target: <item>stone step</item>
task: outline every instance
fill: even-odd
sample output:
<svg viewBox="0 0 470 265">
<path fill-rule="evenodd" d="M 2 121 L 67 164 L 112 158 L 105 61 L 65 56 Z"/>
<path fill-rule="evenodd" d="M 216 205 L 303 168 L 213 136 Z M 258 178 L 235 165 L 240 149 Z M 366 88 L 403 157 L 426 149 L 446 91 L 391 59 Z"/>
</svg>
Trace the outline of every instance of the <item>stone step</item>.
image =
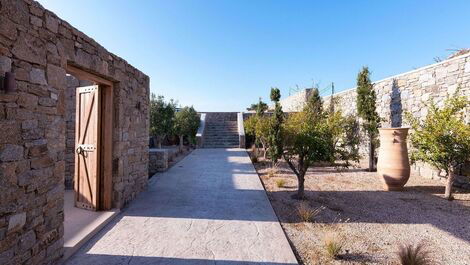
<svg viewBox="0 0 470 265">
<path fill-rule="evenodd" d="M 238 136 L 238 133 L 228 132 L 215 132 L 213 133 L 206 133 L 203 135 L 208 136 Z"/>
<path fill-rule="evenodd" d="M 210 142 L 237 142 L 240 140 L 237 138 L 207 138 L 206 137 L 205 142 L 209 143 Z"/>
<path fill-rule="evenodd" d="M 238 144 L 204 144 L 203 148 L 234 148 L 238 147 Z"/>
<path fill-rule="evenodd" d="M 228 127 L 224 126 L 218 127 L 212 127 L 208 126 L 207 125 L 206 130 L 238 130 L 238 127 Z"/>
<path fill-rule="evenodd" d="M 206 128 L 206 131 L 238 131 L 238 128 Z"/>
<path fill-rule="evenodd" d="M 203 147 L 208 148 L 225 148 L 238 147 L 239 145 L 238 124 L 236 118 L 237 117 L 236 113 L 211 113 L 207 121 L 204 136 L 204 142 Z"/>
</svg>

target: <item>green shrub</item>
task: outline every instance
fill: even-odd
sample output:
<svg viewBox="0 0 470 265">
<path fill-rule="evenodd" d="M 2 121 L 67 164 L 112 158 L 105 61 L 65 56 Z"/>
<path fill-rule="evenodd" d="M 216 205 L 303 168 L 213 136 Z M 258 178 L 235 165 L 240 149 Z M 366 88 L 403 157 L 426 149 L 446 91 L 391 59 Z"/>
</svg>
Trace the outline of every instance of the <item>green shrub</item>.
<svg viewBox="0 0 470 265">
<path fill-rule="evenodd" d="M 173 100 L 166 102 L 163 96 L 157 96 L 152 93 L 151 95 L 149 108 L 150 114 L 150 135 L 156 137 L 158 142 L 157 144 L 158 148 L 161 148 L 162 141 L 168 136 L 173 133 L 174 128 L 175 114 L 177 103 Z"/>
<path fill-rule="evenodd" d="M 411 161 L 422 161 L 430 164 L 438 169 L 445 171 L 447 176 L 447 182 L 445 192 L 445 197 L 450 200 L 452 197 L 452 185 L 454 181 L 454 169 L 469 160 L 470 156 L 470 125 L 464 121 L 464 115 L 469 105 L 469 101 L 466 97 L 454 95 L 446 100 L 443 107 L 439 108 L 432 102 L 430 103 L 429 112 L 423 121 L 415 117 L 410 113 L 406 113 L 406 118 L 410 123 L 412 128 L 411 137 L 412 148 Z"/>
</svg>

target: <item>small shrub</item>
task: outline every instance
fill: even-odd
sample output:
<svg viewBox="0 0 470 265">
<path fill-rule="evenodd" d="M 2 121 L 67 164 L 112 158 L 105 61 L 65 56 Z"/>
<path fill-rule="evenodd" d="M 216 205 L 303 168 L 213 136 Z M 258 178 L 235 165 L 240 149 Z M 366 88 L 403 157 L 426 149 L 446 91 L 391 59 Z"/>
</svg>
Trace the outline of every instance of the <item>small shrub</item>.
<svg viewBox="0 0 470 265">
<path fill-rule="evenodd" d="M 329 231 L 324 238 L 324 246 L 327 254 L 330 258 L 334 259 L 338 258 L 339 255 L 343 247 L 343 242 L 342 238 L 336 233 L 330 232 Z"/>
<path fill-rule="evenodd" d="M 322 206 L 315 209 L 312 209 L 307 203 L 303 202 L 297 207 L 297 211 L 298 215 L 303 222 L 310 222 L 326 207 Z"/>
<path fill-rule="evenodd" d="M 404 265 L 429 265 L 431 264 L 431 260 L 429 256 L 431 254 L 426 249 L 425 245 L 421 243 L 416 245 L 411 244 L 405 245 L 400 246 L 398 251 L 397 254 L 399 260 L 399 264 Z"/>
<path fill-rule="evenodd" d="M 253 156 L 251 157 L 252 163 L 258 163 L 258 157 L 257 156 Z"/>
<path fill-rule="evenodd" d="M 286 182 L 284 179 L 277 179 L 276 182 L 276 186 L 279 188 L 281 188 L 285 186 Z"/>
</svg>

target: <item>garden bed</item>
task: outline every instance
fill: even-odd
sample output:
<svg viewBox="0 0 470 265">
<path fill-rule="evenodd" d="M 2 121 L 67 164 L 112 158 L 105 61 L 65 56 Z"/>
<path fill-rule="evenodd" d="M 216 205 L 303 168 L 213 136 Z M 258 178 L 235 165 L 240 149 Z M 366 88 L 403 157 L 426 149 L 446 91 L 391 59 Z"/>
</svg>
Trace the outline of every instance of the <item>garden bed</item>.
<svg viewBox="0 0 470 265">
<path fill-rule="evenodd" d="M 433 259 L 441 264 L 463 265 L 470 264 L 470 193 L 457 189 L 454 202 L 443 199 L 444 187 L 443 183 L 437 181 L 414 176 L 411 177 L 403 192 L 383 192 L 382 184 L 376 173 L 353 168 L 340 172 L 333 167 L 321 167 L 310 169 L 306 176 L 305 189 L 307 198 L 304 202 L 291 199 L 297 188 L 297 179 L 287 165 L 281 162 L 275 174 L 270 173 L 270 163 L 261 161 L 254 165 L 264 185 L 273 207 L 293 247 L 300 262 L 304 264 L 397 264 L 396 253 L 400 245 L 424 243 Z M 329 258 L 324 243 L 325 237 L 335 237 L 344 245 L 337 259 Z M 302 204 L 312 210 L 317 210 L 320 212 L 308 222 L 302 220 L 297 209 Z M 283 187 L 277 187 L 283 181 Z"/>
</svg>

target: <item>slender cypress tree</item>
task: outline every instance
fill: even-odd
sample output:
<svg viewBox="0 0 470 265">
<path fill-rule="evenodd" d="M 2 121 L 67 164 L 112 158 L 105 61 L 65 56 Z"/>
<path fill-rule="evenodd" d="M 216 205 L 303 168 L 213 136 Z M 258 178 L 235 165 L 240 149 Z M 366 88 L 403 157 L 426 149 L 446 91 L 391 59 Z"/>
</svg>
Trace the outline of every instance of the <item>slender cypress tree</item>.
<svg viewBox="0 0 470 265">
<path fill-rule="evenodd" d="M 357 110 L 359 117 L 361 117 L 363 121 L 362 125 L 368 137 L 369 141 L 369 171 L 375 170 L 375 151 L 378 139 L 378 130 L 380 123 L 380 118 L 376 110 L 376 93 L 373 88 L 372 84 L 369 77 L 370 73 L 368 67 L 363 67 L 361 71 L 358 73 L 357 80 Z"/>
<path fill-rule="evenodd" d="M 281 130 L 284 117 L 284 113 L 283 113 L 281 104 L 279 102 L 281 96 L 279 88 L 271 88 L 270 98 L 275 104 L 274 112 L 271 118 L 272 119 L 270 131 L 269 136 L 269 156 L 273 163 L 273 165 L 277 163 L 278 159 L 282 157 L 283 148 L 283 144 Z"/>
<path fill-rule="evenodd" d="M 307 112 L 312 112 L 316 114 L 320 114 L 323 113 L 323 102 L 319 92 L 318 88 L 313 88 L 312 91 L 311 91 L 305 107 Z"/>
</svg>

